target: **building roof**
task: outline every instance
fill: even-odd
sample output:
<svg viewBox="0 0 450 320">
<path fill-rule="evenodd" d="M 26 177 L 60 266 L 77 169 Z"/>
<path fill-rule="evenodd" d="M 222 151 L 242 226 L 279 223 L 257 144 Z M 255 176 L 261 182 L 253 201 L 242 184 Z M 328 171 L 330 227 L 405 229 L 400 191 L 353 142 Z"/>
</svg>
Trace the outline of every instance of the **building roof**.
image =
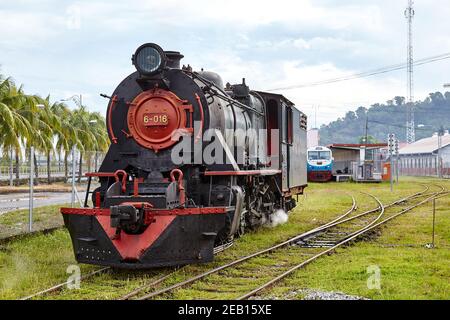
<svg viewBox="0 0 450 320">
<path fill-rule="evenodd" d="M 438 136 L 434 134 L 434 136 L 427 138 L 422 139 L 417 141 L 413 143 L 400 148 L 399 153 L 400 155 L 419 154 L 430 154 L 438 151 Z M 450 145 L 450 134 L 445 134 L 442 138 L 442 148 L 446 147 L 446 146 Z"/>
<path fill-rule="evenodd" d="M 386 143 L 380 143 L 378 144 L 334 144 L 328 145 L 328 148 L 342 149 L 359 150 L 363 147 L 364 147 L 367 149 L 380 149 L 384 147 L 388 147 Z"/>
</svg>

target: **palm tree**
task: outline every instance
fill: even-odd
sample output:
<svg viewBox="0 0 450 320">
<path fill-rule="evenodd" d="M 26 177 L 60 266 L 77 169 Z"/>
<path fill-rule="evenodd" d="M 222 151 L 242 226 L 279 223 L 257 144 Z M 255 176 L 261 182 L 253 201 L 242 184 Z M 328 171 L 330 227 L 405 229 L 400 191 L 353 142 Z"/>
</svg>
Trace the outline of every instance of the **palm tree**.
<svg viewBox="0 0 450 320">
<path fill-rule="evenodd" d="M 95 170 L 97 170 L 98 152 L 105 152 L 108 148 L 109 144 L 109 140 L 106 128 L 105 120 L 101 114 L 97 112 L 94 112 L 89 114 L 89 122 L 91 125 L 91 131 L 96 138 L 95 143 L 91 151 L 95 152 Z M 92 154 L 88 154 L 88 171 L 91 171 L 91 158 Z"/>
<path fill-rule="evenodd" d="M 61 153 L 64 152 L 64 165 L 65 179 L 67 182 L 68 176 L 68 155 L 70 152 L 73 145 L 81 145 L 81 143 L 78 139 L 77 132 L 76 128 L 72 126 L 72 113 L 65 103 L 57 102 L 50 107 L 51 111 L 59 118 L 60 124 L 60 130 L 55 131 L 56 137 L 56 149 L 59 155 L 59 159 L 61 159 Z"/>
<path fill-rule="evenodd" d="M 39 105 L 41 105 L 43 101 L 41 97 L 27 95 L 23 93 L 22 86 L 18 89 L 21 93 L 21 100 L 17 105 L 16 112 L 29 122 L 31 129 L 29 136 L 24 136 L 20 135 L 22 145 L 24 145 L 27 152 L 28 153 L 32 146 L 39 152 L 44 152 L 50 148 L 52 144 L 52 127 L 46 123 L 43 111 L 39 109 Z M 30 161 L 34 161 L 36 181 L 37 185 L 39 176 L 36 155 L 35 153 L 34 156 Z"/>
<path fill-rule="evenodd" d="M 37 95 L 36 99 L 43 108 L 39 109 L 38 117 L 41 121 L 38 122 L 39 127 L 37 128 L 41 137 L 41 143 L 37 146 L 41 147 L 39 151 L 46 153 L 47 161 L 47 176 L 48 184 L 51 184 L 51 157 L 52 153 L 54 154 L 53 142 L 54 138 L 61 129 L 61 123 L 60 119 L 56 114 L 52 112 L 52 107 L 50 103 L 50 96 L 44 99 L 38 96 Z"/>
<path fill-rule="evenodd" d="M 32 131 L 29 121 L 18 112 L 22 105 L 28 99 L 21 88 L 23 87 L 17 88 L 14 83 L 10 78 L 0 80 L 0 135 L 2 138 L 1 145 L 5 153 L 9 151 L 10 169 L 10 185 L 13 185 L 13 179 L 12 172 L 13 162 L 12 151 L 15 150 L 16 164 L 16 179 L 19 180 L 19 163 L 21 155 L 21 139 L 27 140 L 30 138 Z"/>
<path fill-rule="evenodd" d="M 16 179 L 19 180 L 19 169 L 22 146 L 28 152 L 32 146 L 40 153 L 45 153 L 47 158 L 47 175 L 48 183 L 51 183 L 51 156 L 55 154 L 54 142 L 56 138 L 56 150 L 61 159 L 61 152 L 64 152 L 65 172 L 66 181 L 68 177 L 68 155 L 73 146 L 80 150 L 80 163 L 78 180 L 81 181 L 83 156 L 87 150 L 95 152 L 95 165 L 97 169 L 97 153 L 105 151 L 108 147 L 109 142 L 104 119 L 101 114 L 97 112 L 91 113 L 81 104 L 72 112 L 65 104 L 58 102 L 51 104 L 49 95 L 45 98 L 36 95 L 32 96 L 25 94 L 22 86 L 17 87 L 10 78 L 6 79 L 0 75 L 0 137 L 1 135 L 0 146 L 5 153 L 9 153 L 11 180 L 12 185 L 12 171 L 13 164 L 12 153 L 15 152 Z M 39 178 L 38 163 L 35 155 L 30 161 L 34 161 L 36 178 Z M 88 166 L 90 171 L 91 155 L 87 154 Z"/>
<path fill-rule="evenodd" d="M 46 153 L 46 151 L 52 148 L 52 134 L 53 132 L 51 127 L 48 123 L 43 110 L 46 108 L 45 105 L 42 105 L 43 100 L 38 96 L 32 96 L 29 104 L 25 106 L 24 110 L 27 115 L 32 115 L 31 119 L 28 119 L 31 124 L 33 128 L 33 134 L 26 142 L 27 150 L 30 150 L 33 146 L 35 151 L 33 155 L 34 169 L 36 180 L 36 184 L 38 184 L 39 175 L 39 171 L 36 153 Z"/>
<path fill-rule="evenodd" d="M 79 169 L 78 182 L 81 182 L 83 153 L 87 150 L 94 150 L 96 142 L 96 137 L 92 131 L 92 126 L 90 122 L 90 113 L 87 111 L 85 106 L 80 105 L 77 109 L 73 111 L 72 117 L 70 122 L 73 127 L 76 128 L 77 141 L 78 141 L 77 147 L 80 152 L 79 165 Z M 75 142 L 71 144 L 71 147 L 75 146 Z"/>
</svg>

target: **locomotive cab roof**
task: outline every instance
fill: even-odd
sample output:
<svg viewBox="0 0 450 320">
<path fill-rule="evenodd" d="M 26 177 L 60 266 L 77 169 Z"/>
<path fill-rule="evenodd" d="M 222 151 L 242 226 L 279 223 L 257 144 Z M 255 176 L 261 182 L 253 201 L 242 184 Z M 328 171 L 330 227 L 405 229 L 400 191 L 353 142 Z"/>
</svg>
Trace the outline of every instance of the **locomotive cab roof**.
<svg viewBox="0 0 450 320">
<path fill-rule="evenodd" d="M 269 92 L 261 91 L 254 91 L 263 96 L 267 96 L 272 98 L 282 100 L 289 106 L 295 106 L 295 104 L 284 96 L 283 95 Z"/>
</svg>

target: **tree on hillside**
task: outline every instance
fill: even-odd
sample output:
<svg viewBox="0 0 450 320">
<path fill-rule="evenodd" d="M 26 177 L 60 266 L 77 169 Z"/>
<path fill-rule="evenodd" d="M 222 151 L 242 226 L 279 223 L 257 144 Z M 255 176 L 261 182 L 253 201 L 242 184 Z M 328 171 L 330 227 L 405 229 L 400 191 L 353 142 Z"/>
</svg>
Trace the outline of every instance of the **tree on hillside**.
<svg viewBox="0 0 450 320">
<path fill-rule="evenodd" d="M 393 133 L 402 141 L 406 141 L 406 102 L 404 97 L 398 96 L 383 104 L 378 103 L 373 105 L 368 109 L 360 107 L 353 112 L 347 112 L 346 116 L 331 122 L 327 125 L 322 125 L 320 129 L 321 144 L 325 145 L 335 143 L 358 143 L 360 137 L 365 135 L 365 119 L 368 118 L 369 124 L 369 134 L 379 141 L 386 141 L 388 133 Z M 450 126 L 450 91 L 443 94 L 439 92 L 430 93 L 424 101 L 418 101 L 414 103 L 415 117 L 415 122 L 417 126 L 424 125 L 417 128 L 416 133 L 416 140 L 421 139 L 425 137 L 430 136 L 442 126 L 448 130 Z"/>
<path fill-rule="evenodd" d="M 375 144 L 380 142 L 374 137 L 370 135 L 368 135 L 367 138 L 367 142 L 364 140 L 366 140 L 366 136 L 361 136 L 359 139 L 359 143 L 362 144 L 366 144 L 364 143 L 371 144 Z"/>
</svg>

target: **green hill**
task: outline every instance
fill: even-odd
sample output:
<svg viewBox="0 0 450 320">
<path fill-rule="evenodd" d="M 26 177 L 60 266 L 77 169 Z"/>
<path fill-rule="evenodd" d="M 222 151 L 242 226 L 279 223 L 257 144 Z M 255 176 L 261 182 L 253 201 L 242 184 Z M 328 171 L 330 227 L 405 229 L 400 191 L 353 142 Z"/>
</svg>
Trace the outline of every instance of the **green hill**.
<svg viewBox="0 0 450 320">
<path fill-rule="evenodd" d="M 368 134 L 373 137 L 372 142 L 383 142 L 387 140 L 388 133 L 395 133 L 401 142 L 406 140 L 406 106 L 404 97 L 397 96 L 392 100 L 387 101 L 385 104 L 374 104 L 368 109 L 360 106 L 356 111 L 349 111 L 344 117 L 332 122 L 327 125 L 322 125 L 320 129 L 320 143 L 323 145 L 334 143 L 356 143 L 360 142 L 361 137 L 365 135 L 365 128 L 366 116 L 368 119 Z M 441 126 L 448 130 L 450 127 L 450 91 L 443 94 L 440 92 L 431 93 L 424 101 L 419 101 L 414 103 L 415 110 L 416 140 L 429 136 L 438 131 Z"/>
</svg>

